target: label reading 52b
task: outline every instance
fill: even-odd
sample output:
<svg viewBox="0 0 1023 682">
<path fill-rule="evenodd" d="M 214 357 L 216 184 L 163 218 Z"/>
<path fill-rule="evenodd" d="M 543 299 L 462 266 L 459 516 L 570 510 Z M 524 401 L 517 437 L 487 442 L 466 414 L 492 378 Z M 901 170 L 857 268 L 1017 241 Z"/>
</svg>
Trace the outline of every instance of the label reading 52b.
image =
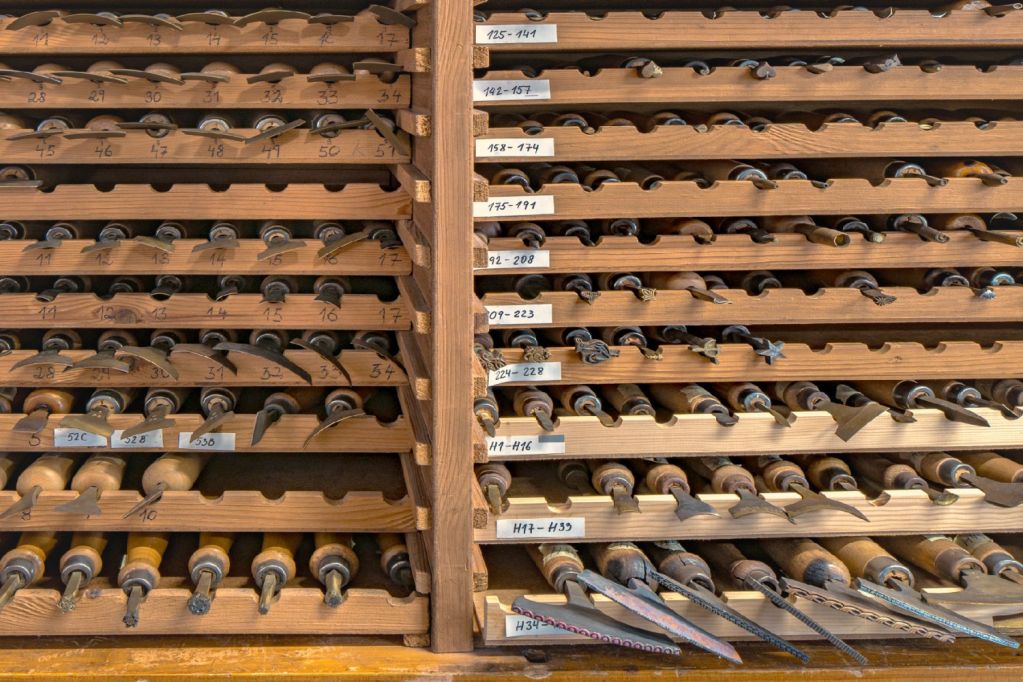
<svg viewBox="0 0 1023 682">
<path fill-rule="evenodd" d="M 580 539 L 585 538 L 585 517 L 572 517 L 568 518 L 502 519 L 498 519 L 496 525 L 496 538 L 501 539 L 523 539 L 536 540 L 559 539 Z"/>
<path fill-rule="evenodd" d="M 493 326 L 526 326 L 544 324 L 551 324 L 553 315 L 552 304 L 526 304 L 522 305 L 494 305 L 486 306 L 488 325 Z"/>
<path fill-rule="evenodd" d="M 110 444 L 111 448 L 117 449 L 140 448 L 163 448 L 163 431 L 159 429 L 126 437 L 123 436 L 123 430 L 117 430 L 112 433 Z"/>
</svg>

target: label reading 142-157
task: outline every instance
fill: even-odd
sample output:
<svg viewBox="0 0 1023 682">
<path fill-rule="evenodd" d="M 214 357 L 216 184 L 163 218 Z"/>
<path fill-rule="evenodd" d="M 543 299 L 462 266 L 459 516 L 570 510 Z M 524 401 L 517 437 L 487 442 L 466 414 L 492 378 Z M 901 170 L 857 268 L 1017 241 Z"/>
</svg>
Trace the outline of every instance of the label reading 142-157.
<svg viewBox="0 0 1023 682">
<path fill-rule="evenodd" d="M 524 80 L 473 80 L 473 98 L 475 102 L 521 100 L 547 100 L 551 99 L 550 81 L 546 79 L 528 79 Z"/>
</svg>

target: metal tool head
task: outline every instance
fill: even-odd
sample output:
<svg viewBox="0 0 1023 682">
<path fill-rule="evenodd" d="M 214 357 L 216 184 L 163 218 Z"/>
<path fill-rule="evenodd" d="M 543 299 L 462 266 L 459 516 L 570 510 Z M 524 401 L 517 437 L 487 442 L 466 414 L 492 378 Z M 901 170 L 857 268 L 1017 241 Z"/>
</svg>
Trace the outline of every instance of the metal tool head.
<svg viewBox="0 0 1023 682">
<path fill-rule="evenodd" d="M 122 519 L 128 518 L 155 504 L 159 501 L 166 490 L 166 484 L 160 481 L 151 493 L 143 497 L 143 499 L 127 511 L 122 517 Z"/>
<path fill-rule="evenodd" d="M 12 428 L 13 432 L 17 433 L 36 434 L 42 431 L 47 425 L 51 412 L 46 409 L 37 409 L 19 420 Z"/>
<path fill-rule="evenodd" d="M 257 412 L 253 428 L 250 445 L 255 446 L 260 442 L 268 429 L 279 420 L 283 413 L 281 409 L 271 405 L 265 407 Z"/>
<path fill-rule="evenodd" d="M 5 519 L 14 516 L 30 509 L 35 505 L 42 490 L 41 486 L 34 486 L 31 490 L 0 514 L 0 519 Z"/>
<path fill-rule="evenodd" d="M 997 481 L 971 473 L 966 473 L 959 476 L 961 480 L 984 492 L 986 501 L 997 506 L 1010 508 L 1023 504 L 1023 483 L 1009 483 Z"/>
<path fill-rule="evenodd" d="M 675 497 L 677 504 L 675 514 L 680 521 L 685 521 L 693 516 L 705 515 L 718 517 L 720 516 L 712 506 L 687 492 L 680 486 L 674 486 L 670 489 L 670 493 Z"/>
<path fill-rule="evenodd" d="M 95 486 L 91 486 L 80 493 L 76 499 L 58 506 L 54 508 L 54 511 L 63 513 L 78 514 L 88 517 L 101 515 L 101 510 L 98 504 L 100 493 L 99 489 Z"/>
<path fill-rule="evenodd" d="M 784 518 L 794 524 L 795 522 L 786 512 L 785 510 L 769 502 L 759 495 L 744 488 L 738 488 L 735 493 L 741 498 L 737 504 L 729 508 L 729 512 L 733 518 L 740 518 L 754 514 L 768 514 Z"/>
<path fill-rule="evenodd" d="M 194 443 L 202 437 L 214 431 L 218 428 L 225 422 L 234 417 L 235 413 L 231 410 L 222 411 L 218 410 L 212 412 L 197 429 L 193 431 L 190 437 L 190 443 Z"/>
<path fill-rule="evenodd" d="M 210 361 L 215 363 L 233 375 L 237 375 L 237 367 L 229 360 L 225 354 L 214 350 L 209 345 L 201 344 L 177 344 L 171 349 L 170 354 L 182 353 L 196 355 Z"/>
<path fill-rule="evenodd" d="M 850 514 L 868 523 L 869 519 L 864 513 L 852 506 L 830 498 L 809 489 L 801 485 L 790 485 L 789 489 L 800 495 L 802 499 L 798 502 L 785 506 L 784 510 L 792 520 L 808 513 L 824 510 L 832 510 Z"/>
<path fill-rule="evenodd" d="M 335 368 L 344 378 L 349 386 L 354 383 L 350 374 L 340 361 L 337 355 L 327 351 L 326 349 L 314 343 L 309 342 L 304 339 L 291 339 L 290 344 L 315 353 L 323 360 Z"/>
<path fill-rule="evenodd" d="M 1007 607 L 1007 610 L 1000 610 L 999 615 L 1023 613 L 1023 586 L 998 576 L 993 576 L 977 571 L 963 571 L 961 579 L 964 589 L 959 592 L 923 592 L 923 599 L 932 604 L 951 605 L 955 607 L 970 605 L 989 607 L 994 606 Z"/>
<path fill-rule="evenodd" d="M 60 425 L 63 428 L 74 428 L 107 438 L 111 436 L 114 430 L 107 420 L 108 412 L 103 410 L 99 410 L 92 413 L 73 415 L 67 415 L 62 418 Z"/>
<path fill-rule="evenodd" d="M 826 402 L 821 408 L 826 411 L 837 421 L 836 436 L 847 442 L 867 425 L 887 411 L 885 406 L 875 402 L 869 402 L 857 408 L 830 402 Z"/>
<path fill-rule="evenodd" d="M 100 351 L 75 363 L 71 367 L 66 367 L 64 371 L 83 369 L 98 369 L 114 371 L 125 374 L 129 373 L 131 368 L 128 363 L 115 359 L 113 352 L 105 351 Z"/>
<path fill-rule="evenodd" d="M 309 443 L 325 431 L 333 427 L 350 418 L 366 416 L 365 410 L 357 409 L 344 409 L 332 411 L 325 420 L 320 423 L 307 437 L 304 442 L 303 447 L 307 447 Z"/>
<path fill-rule="evenodd" d="M 150 346 L 146 347 L 132 346 L 123 346 L 115 352 L 116 355 L 126 355 L 145 364 L 160 370 L 171 378 L 175 379 L 179 379 L 179 373 L 169 360 L 168 354 L 162 349 Z"/>
<path fill-rule="evenodd" d="M 251 355 L 278 365 L 291 372 L 311 385 L 313 383 L 311 375 L 303 368 L 292 361 L 283 354 L 262 346 L 235 342 L 225 341 L 217 344 L 213 347 L 214 351 L 226 353 L 235 352 Z"/>
<path fill-rule="evenodd" d="M 991 425 L 987 419 L 975 413 L 968 409 L 954 403 L 931 396 L 920 396 L 915 399 L 913 406 L 919 406 L 935 408 L 942 412 L 946 418 L 952 421 L 977 426 L 990 427 Z"/>
<path fill-rule="evenodd" d="M 177 421 L 166 417 L 166 412 L 158 412 L 123 430 L 121 434 L 121 438 L 127 438 L 155 431 L 174 427 Z"/>
<path fill-rule="evenodd" d="M 70 358 L 60 355 L 60 350 L 43 350 L 36 354 L 20 361 L 14 364 L 10 369 L 15 370 L 25 367 L 42 366 L 62 366 L 66 368 L 70 368 L 76 363 Z"/>
</svg>

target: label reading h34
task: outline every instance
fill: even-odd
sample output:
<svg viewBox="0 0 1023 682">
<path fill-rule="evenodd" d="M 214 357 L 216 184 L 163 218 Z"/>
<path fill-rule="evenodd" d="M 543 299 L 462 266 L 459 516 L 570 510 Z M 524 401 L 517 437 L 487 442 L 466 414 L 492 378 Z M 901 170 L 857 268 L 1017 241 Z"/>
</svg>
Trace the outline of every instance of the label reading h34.
<svg viewBox="0 0 1023 682">
<path fill-rule="evenodd" d="M 536 637 L 569 636 L 573 633 L 523 615 L 506 615 L 505 622 L 505 638 L 524 637 Z"/>
</svg>

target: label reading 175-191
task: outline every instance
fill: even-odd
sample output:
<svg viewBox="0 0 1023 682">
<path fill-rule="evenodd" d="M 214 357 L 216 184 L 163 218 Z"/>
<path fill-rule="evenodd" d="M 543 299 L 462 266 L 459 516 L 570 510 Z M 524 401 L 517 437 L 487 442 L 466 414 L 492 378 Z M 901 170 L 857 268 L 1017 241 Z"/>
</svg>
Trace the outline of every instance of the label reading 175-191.
<svg viewBox="0 0 1023 682">
<path fill-rule="evenodd" d="M 488 218 L 541 215 L 551 215 L 555 213 L 555 197 L 551 195 L 533 195 L 524 197 L 493 197 L 485 201 L 473 201 L 473 218 Z"/>
</svg>

